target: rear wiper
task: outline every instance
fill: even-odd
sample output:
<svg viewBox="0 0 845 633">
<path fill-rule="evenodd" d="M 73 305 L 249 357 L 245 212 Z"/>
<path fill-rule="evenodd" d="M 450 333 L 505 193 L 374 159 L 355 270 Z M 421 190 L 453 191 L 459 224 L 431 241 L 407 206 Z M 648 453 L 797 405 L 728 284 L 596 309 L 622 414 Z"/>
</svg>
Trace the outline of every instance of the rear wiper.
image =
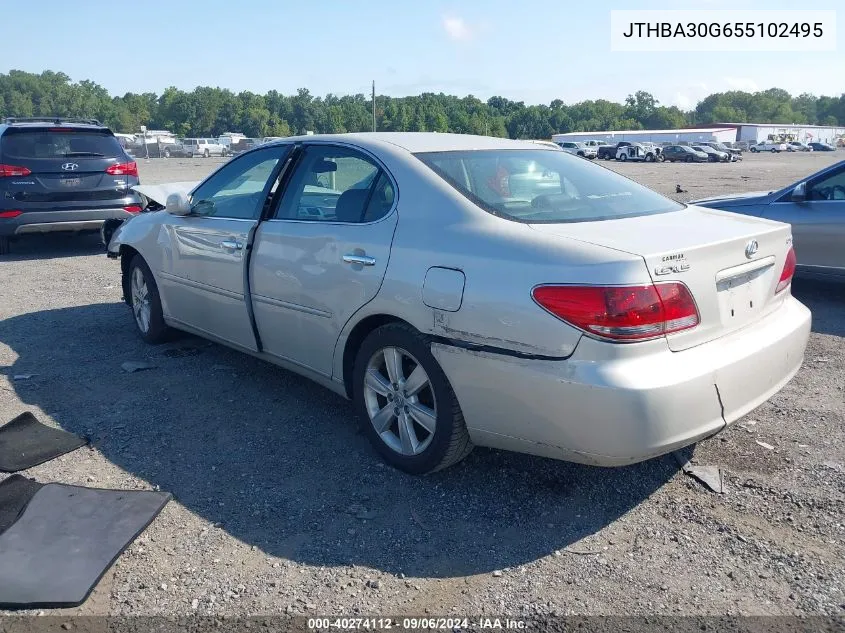
<svg viewBox="0 0 845 633">
<path fill-rule="evenodd" d="M 77 157 L 81 156 L 100 157 L 104 157 L 105 155 L 101 153 L 81 151 L 77 151 L 75 152 L 69 152 L 64 154 L 64 157 Z"/>
</svg>

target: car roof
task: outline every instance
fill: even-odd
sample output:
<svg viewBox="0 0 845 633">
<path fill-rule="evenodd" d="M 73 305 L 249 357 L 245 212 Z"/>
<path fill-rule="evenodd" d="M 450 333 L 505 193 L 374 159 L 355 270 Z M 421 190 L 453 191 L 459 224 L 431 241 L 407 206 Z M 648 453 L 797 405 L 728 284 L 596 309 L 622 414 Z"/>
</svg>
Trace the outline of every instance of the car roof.
<svg viewBox="0 0 845 633">
<path fill-rule="evenodd" d="M 539 150 L 538 145 L 528 140 L 523 141 L 475 135 L 427 132 L 364 132 L 362 133 L 330 134 L 320 134 L 289 137 L 273 143 L 306 142 L 329 142 L 350 143 L 365 149 L 375 150 L 386 145 L 393 145 L 412 153 L 471 150 L 522 149 Z"/>
<path fill-rule="evenodd" d="M 47 121 L 19 121 L 11 123 L 0 123 L 0 135 L 8 129 L 48 129 L 58 127 L 72 129 L 98 131 L 111 131 L 107 126 L 100 124 L 58 121 L 51 122 Z"/>
</svg>

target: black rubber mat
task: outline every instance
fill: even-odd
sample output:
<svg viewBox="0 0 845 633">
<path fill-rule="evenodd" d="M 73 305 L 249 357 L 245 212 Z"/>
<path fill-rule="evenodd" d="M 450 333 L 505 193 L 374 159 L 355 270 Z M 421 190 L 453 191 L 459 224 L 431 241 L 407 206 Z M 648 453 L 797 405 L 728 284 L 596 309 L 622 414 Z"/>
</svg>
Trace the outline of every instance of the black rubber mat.
<svg viewBox="0 0 845 633">
<path fill-rule="evenodd" d="M 79 448 L 87 443 L 86 439 L 65 431 L 44 425 L 30 412 L 25 412 L 0 428 L 0 471 L 9 473 L 27 469 Z"/>
<path fill-rule="evenodd" d="M 23 507 L 23 511 L 0 535 L 0 609 L 61 608 L 78 606 L 84 602 L 99 580 L 123 551 L 155 518 L 171 498 L 169 493 L 146 491 L 128 491 L 86 488 L 53 483 L 40 486 L 32 495 L 32 487 L 19 480 L 0 486 L 0 490 L 7 488 L 9 511 L 0 510 L 0 517 L 12 514 L 15 508 Z"/>
<path fill-rule="evenodd" d="M 13 475 L 0 482 L 0 535 L 15 522 L 36 492 L 41 488 L 42 484 L 19 475 Z"/>
</svg>

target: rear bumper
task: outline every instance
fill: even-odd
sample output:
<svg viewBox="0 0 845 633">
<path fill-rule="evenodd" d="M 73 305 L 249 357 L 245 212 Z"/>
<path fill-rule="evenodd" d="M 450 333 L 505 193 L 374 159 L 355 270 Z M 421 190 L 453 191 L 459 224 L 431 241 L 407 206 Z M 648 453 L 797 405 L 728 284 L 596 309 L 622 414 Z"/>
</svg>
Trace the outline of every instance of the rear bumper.
<svg viewBox="0 0 845 633">
<path fill-rule="evenodd" d="M 0 236 L 9 236 L 34 233 L 42 233 L 68 231 L 96 231 L 100 229 L 104 221 L 108 219 L 128 219 L 138 214 L 128 213 L 121 207 L 115 208 L 26 212 L 14 218 L 0 218 Z"/>
<path fill-rule="evenodd" d="M 718 432 L 770 398 L 792 378 L 801 366 L 812 320 L 808 309 L 790 296 L 775 311 L 749 327 L 682 352 L 671 352 L 664 340 L 632 346 L 624 352 L 628 357 L 599 360 L 610 345 L 583 337 L 571 358 L 560 361 L 538 361 L 484 353 L 436 344 L 431 348 L 454 388 L 473 441 L 477 444 L 603 466 L 617 466 L 638 462 L 681 448 Z"/>
</svg>

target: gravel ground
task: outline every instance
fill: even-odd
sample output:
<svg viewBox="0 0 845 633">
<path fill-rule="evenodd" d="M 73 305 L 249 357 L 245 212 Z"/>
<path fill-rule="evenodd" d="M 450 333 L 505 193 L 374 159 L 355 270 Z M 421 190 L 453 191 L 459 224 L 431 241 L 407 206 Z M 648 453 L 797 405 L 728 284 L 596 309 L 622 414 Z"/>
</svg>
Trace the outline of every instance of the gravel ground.
<svg viewBox="0 0 845 633">
<path fill-rule="evenodd" d="M 355 426 L 350 404 L 304 379 L 263 362 L 189 336 L 163 347 L 147 347 L 135 334 L 129 310 L 120 302 L 119 265 L 105 257 L 97 238 L 54 236 L 22 240 L 0 264 L 0 422 L 29 409 L 45 421 L 92 437 L 93 445 L 23 473 L 40 481 L 129 489 L 161 488 L 176 498 L 106 574 L 86 604 L 65 614 L 428 614 L 432 615 L 641 614 L 691 615 L 845 614 L 845 293 L 841 287 L 796 281 L 793 292 L 814 311 L 814 326 L 803 369 L 781 393 L 725 432 L 695 447 L 694 462 L 722 467 L 726 494 L 715 495 L 681 472 L 671 456 L 620 469 L 601 469 L 482 449 L 457 466 L 425 478 L 413 478 L 383 466 Z M 749 156 L 740 164 L 687 165 L 603 163 L 666 194 L 682 186 L 681 200 L 724 192 L 778 188 L 834 161 L 839 154 Z M 199 179 L 219 160 L 142 160 L 142 182 Z M 131 375 L 119 368 L 127 360 L 148 360 L 157 368 Z"/>
</svg>

